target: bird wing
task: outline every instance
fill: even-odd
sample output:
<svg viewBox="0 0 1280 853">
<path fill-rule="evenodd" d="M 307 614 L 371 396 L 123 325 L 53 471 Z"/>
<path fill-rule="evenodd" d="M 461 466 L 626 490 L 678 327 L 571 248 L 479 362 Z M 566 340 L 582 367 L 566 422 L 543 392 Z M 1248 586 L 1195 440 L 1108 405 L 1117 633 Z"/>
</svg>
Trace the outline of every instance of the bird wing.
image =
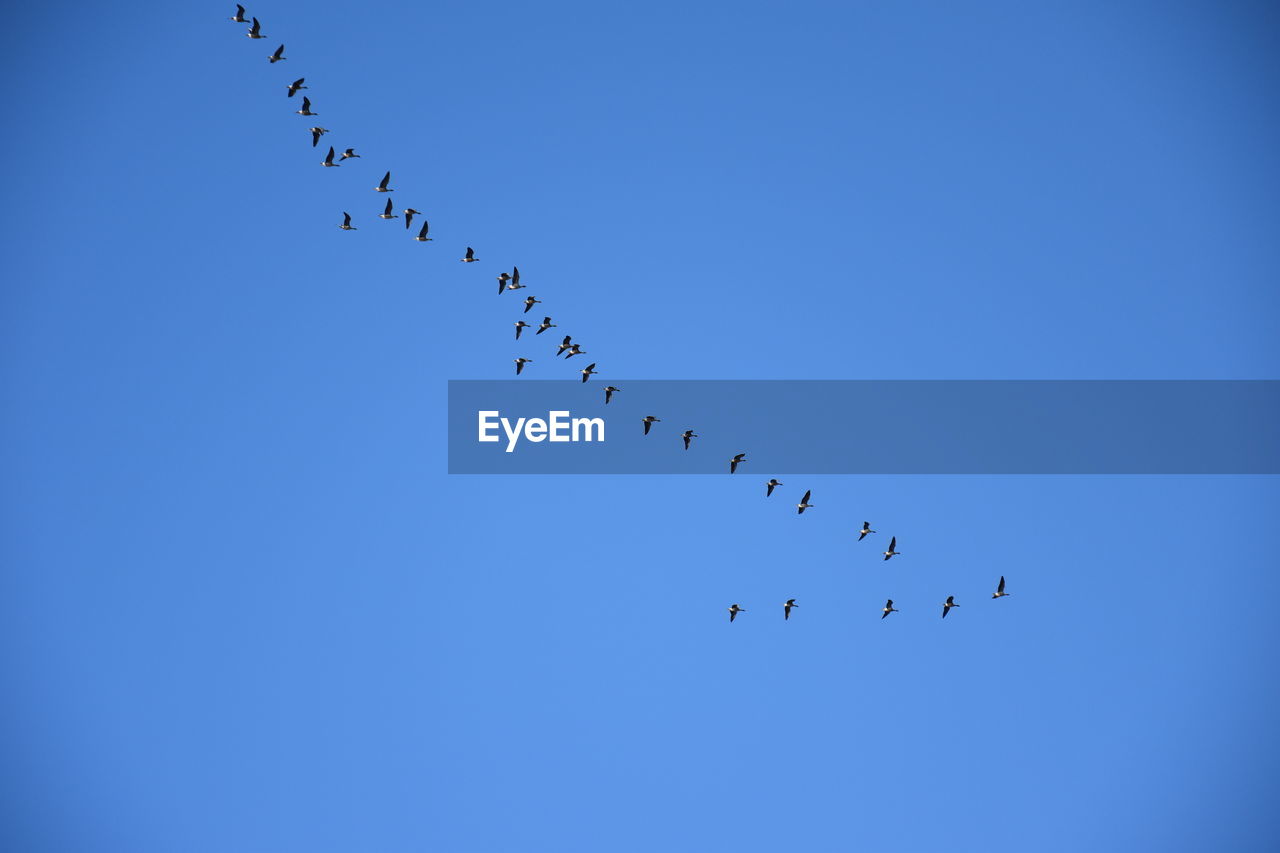
<svg viewBox="0 0 1280 853">
<path fill-rule="evenodd" d="M 730 609 L 730 619 L 731 623 L 736 617 L 737 611 L 732 609 Z"/>
<path fill-rule="evenodd" d="M 895 551 L 896 547 L 896 536 L 891 537 L 891 541 L 888 550 L 891 552 Z"/>
<path fill-rule="evenodd" d="M 428 232 L 428 224 L 424 221 L 423 225 L 418 236 L 421 237 L 425 237 Z"/>
<path fill-rule="evenodd" d="M 302 107 L 303 111 L 309 111 L 310 105 L 309 97 L 304 96 L 303 105 Z"/>
<path fill-rule="evenodd" d="M 389 182 L 390 174 L 389 170 L 384 176 L 379 185 L 380 188 L 386 188 Z"/>
<path fill-rule="evenodd" d="M 811 490 L 807 490 L 802 499 L 802 503 L 807 504 L 811 495 Z"/>
<path fill-rule="evenodd" d="M 344 212 L 344 225 L 350 225 L 351 217 L 349 213 Z"/>
</svg>

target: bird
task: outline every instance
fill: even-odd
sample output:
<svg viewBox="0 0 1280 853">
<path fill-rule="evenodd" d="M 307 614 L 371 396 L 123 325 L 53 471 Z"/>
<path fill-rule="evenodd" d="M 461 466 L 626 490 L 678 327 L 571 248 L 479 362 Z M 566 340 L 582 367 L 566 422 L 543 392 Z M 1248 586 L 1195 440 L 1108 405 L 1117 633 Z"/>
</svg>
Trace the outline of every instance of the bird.
<svg viewBox="0 0 1280 853">
<path fill-rule="evenodd" d="M 429 222 L 424 219 L 422 227 L 418 235 L 414 237 L 414 240 L 421 242 L 430 241 L 434 238 L 427 237 L 429 226 Z"/>
<path fill-rule="evenodd" d="M 572 344 L 569 349 L 569 352 L 565 355 L 566 360 L 577 354 L 585 354 L 587 351 L 581 349 L 579 344 Z"/>
<path fill-rule="evenodd" d="M 246 34 L 250 39 L 261 39 L 266 37 L 265 35 L 260 33 L 260 24 L 257 18 L 255 16 L 252 20 L 252 24 L 249 30 Z"/>
<path fill-rule="evenodd" d="M 304 85 L 305 77 L 299 79 L 287 85 L 288 97 L 293 97 L 296 92 L 302 89 L 306 89 L 310 88 Z"/>
<path fill-rule="evenodd" d="M 518 376 L 521 373 L 525 364 L 531 362 L 533 360 L 521 357 L 515 359 L 516 367 L 516 372 Z"/>
<path fill-rule="evenodd" d="M 888 560 L 893 556 L 900 554 L 901 553 L 896 551 L 896 536 L 892 537 L 888 549 L 884 552 L 884 560 Z"/>
<path fill-rule="evenodd" d="M 470 263 L 480 260 L 474 256 L 474 251 L 471 247 L 467 247 L 465 257 L 460 261 Z"/>
<path fill-rule="evenodd" d="M 942 618 L 945 618 L 950 609 L 959 605 L 954 602 L 954 595 L 948 596 L 943 606 Z"/>
<path fill-rule="evenodd" d="M 733 622 L 739 612 L 746 612 L 744 608 L 741 608 L 738 604 L 734 603 L 728 609 L 730 616 L 730 622 Z"/>
<path fill-rule="evenodd" d="M 504 271 L 496 279 L 499 285 L 498 291 L 499 295 L 505 291 L 507 283 L 510 279 L 510 275 Z"/>
<path fill-rule="evenodd" d="M 309 128 L 313 138 L 313 148 L 317 147 L 319 139 L 330 130 L 318 126 Z"/>
<path fill-rule="evenodd" d="M 996 592 L 992 595 L 992 599 L 997 599 L 1000 597 L 1004 597 L 1011 594 L 1005 592 L 1005 577 L 1001 575 Z"/>
<path fill-rule="evenodd" d="M 691 443 L 691 439 L 699 436 L 691 430 L 686 430 L 682 435 L 684 445 L 684 449 L 688 450 Z"/>
<path fill-rule="evenodd" d="M 746 453 L 739 453 L 730 459 L 730 472 L 735 474 L 738 464 L 745 461 Z"/>
<path fill-rule="evenodd" d="M 797 607 L 796 600 L 792 598 L 784 602 L 784 621 L 789 619 L 790 613 L 793 607 Z"/>
<path fill-rule="evenodd" d="M 412 219 L 416 215 L 420 215 L 421 212 L 411 208 L 406 208 L 403 212 L 405 216 L 405 224 L 406 230 L 409 230 Z"/>
<path fill-rule="evenodd" d="M 249 21 L 244 17 L 246 9 L 241 5 L 237 3 L 237 11 L 235 15 L 230 18 L 231 21 L 239 23 L 246 23 Z"/>
<path fill-rule="evenodd" d="M 893 599 L 888 599 L 885 605 L 882 609 L 882 619 L 886 618 L 891 612 L 901 612 L 893 607 Z"/>
<path fill-rule="evenodd" d="M 528 286 L 520 284 L 520 274 L 518 268 L 513 266 L 513 271 L 510 277 L 510 281 L 507 288 L 511 290 L 521 289 Z"/>
<path fill-rule="evenodd" d="M 359 158 L 362 156 L 354 152 L 354 148 L 347 148 L 341 155 L 339 159 L 342 160 L 353 158 Z"/>
<path fill-rule="evenodd" d="M 343 230 L 358 230 L 356 227 L 351 225 L 351 218 L 350 213 L 344 212 L 344 222 L 339 227 Z"/>
<path fill-rule="evenodd" d="M 301 110 L 295 111 L 297 115 L 308 116 L 314 116 L 319 114 L 310 110 L 311 103 L 308 96 L 304 96 Z"/>
<path fill-rule="evenodd" d="M 388 186 L 392 172 L 387 171 L 380 183 L 374 189 L 378 192 L 390 192 L 394 190 Z"/>
<path fill-rule="evenodd" d="M 524 302 L 525 307 L 523 312 L 526 313 L 532 308 L 534 304 L 538 304 L 541 302 L 532 296 L 527 296 Z"/>
<path fill-rule="evenodd" d="M 798 510 L 798 514 L 802 514 L 808 508 L 812 507 L 814 505 L 809 504 L 809 499 L 811 495 L 811 490 L 807 490 L 800 503 L 797 504 Z"/>
<path fill-rule="evenodd" d="M 283 55 L 284 47 L 282 43 L 271 56 L 268 57 L 270 63 L 273 64 L 288 58 Z"/>
<path fill-rule="evenodd" d="M 322 163 L 323 166 L 328 167 L 339 167 L 338 163 L 332 162 L 335 155 L 335 149 L 331 146 L 325 159 Z"/>
<path fill-rule="evenodd" d="M 867 535 L 870 533 L 875 533 L 876 531 L 869 528 L 869 522 L 864 521 L 862 528 L 859 532 L 860 533 L 858 541 L 861 541 Z"/>
<path fill-rule="evenodd" d="M 597 371 L 594 370 L 596 363 L 592 363 L 580 371 L 582 375 L 582 382 L 585 383 L 591 375 L 594 375 Z"/>
<path fill-rule="evenodd" d="M 776 487 L 784 484 L 775 478 L 767 481 L 766 485 L 767 489 L 766 493 L 766 497 L 770 496 Z"/>
<path fill-rule="evenodd" d="M 548 316 L 543 318 L 543 320 L 535 334 L 540 334 L 550 328 L 556 327 L 556 325 L 551 322 L 551 317 Z"/>
<path fill-rule="evenodd" d="M 608 386 L 604 389 L 605 393 L 605 401 L 606 405 L 610 402 L 613 394 L 621 390 L 613 386 Z"/>
<path fill-rule="evenodd" d="M 383 213 L 379 214 L 379 218 L 386 220 L 395 218 L 399 218 L 399 215 L 393 213 L 393 202 L 388 198 Z"/>
<path fill-rule="evenodd" d="M 650 415 L 643 418 L 642 421 L 644 425 L 644 434 L 648 435 L 650 431 L 652 424 L 656 422 L 660 422 L 661 419 Z"/>
<path fill-rule="evenodd" d="M 556 355 L 558 356 L 571 347 L 571 335 L 566 335 L 559 346 Z"/>
<path fill-rule="evenodd" d="M 516 329 L 515 336 L 518 341 L 524 328 L 531 325 L 522 320 L 518 321 L 514 324 Z"/>
</svg>

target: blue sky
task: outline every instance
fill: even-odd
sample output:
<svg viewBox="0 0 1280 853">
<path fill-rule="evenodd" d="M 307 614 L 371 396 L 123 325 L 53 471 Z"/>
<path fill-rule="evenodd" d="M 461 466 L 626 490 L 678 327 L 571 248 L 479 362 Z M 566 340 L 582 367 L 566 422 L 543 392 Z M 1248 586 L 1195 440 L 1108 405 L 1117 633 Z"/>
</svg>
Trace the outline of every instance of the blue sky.
<svg viewBox="0 0 1280 853">
<path fill-rule="evenodd" d="M 28 851 L 765 850 L 1274 850 L 1280 830 L 1274 811 L 1277 486 L 1275 477 L 807 477 L 819 507 L 801 518 L 761 498 L 763 478 L 649 476 L 462 477 L 445 475 L 446 380 L 509 378 L 512 358 L 544 344 L 511 340 L 515 301 L 494 295 L 493 276 L 514 264 L 557 323 L 597 348 L 602 380 L 681 378 L 1277 378 L 1277 13 L 1265 3 L 759 3 L 539 4 L 279 3 L 253 8 L 269 38 L 250 42 L 227 4 L 51 4 L 14 9 L 0 38 L 8 83 L 0 386 L 3 396 L 0 666 L 6 699 L 0 736 L 5 848 Z M 327 171 L 283 87 L 304 74 L 328 142 L 364 157 Z M 414 244 L 369 188 L 390 168 L 400 203 L 425 211 L 436 242 Z M 903 556 L 884 564 L 851 540 L 861 519 L 898 536 Z M 903 611 L 881 623 L 877 608 L 891 595 Z M 939 603 L 952 593 L 963 606 L 942 623 Z M 749 610 L 730 627 L 723 609 L 736 600 Z M 273 67 L 264 58 L 282 41 L 289 60 Z M 802 607 L 784 624 L 779 605 L 793 596 Z M 1013 596 L 988 598 L 1001 573 Z M 337 230 L 346 209 L 361 230 Z"/>
</svg>

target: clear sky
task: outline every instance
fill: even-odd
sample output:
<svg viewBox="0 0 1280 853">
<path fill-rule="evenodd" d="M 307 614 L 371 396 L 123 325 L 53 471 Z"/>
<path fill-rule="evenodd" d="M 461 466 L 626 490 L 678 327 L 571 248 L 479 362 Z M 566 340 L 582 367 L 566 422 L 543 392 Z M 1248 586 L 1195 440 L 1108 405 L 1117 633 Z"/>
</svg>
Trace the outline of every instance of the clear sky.
<svg viewBox="0 0 1280 853">
<path fill-rule="evenodd" d="M 545 339 L 512 341 L 518 294 L 495 295 L 494 276 L 513 265 L 559 325 L 593 346 L 604 380 L 847 378 L 1277 378 L 1280 15 L 1266 2 L 299 3 L 251 6 L 268 38 L 247 40 L 230 3 L 50 3 L 9 9 L 0 47 L 7 82 L 0 316 L 0 685 L 1 848 L 24 852 L 773 850 L 1173 851 L 1276 850 L 1278 481 L 1273 477 L 808 476 L 757 470 L 735 476 L 447 476 L 446 380 L 508 378 L 518 354 L 544 379 L 558 374 Z M 397 203 L 426 213 L 435 242 L 413 243 L 370 189 L 390 168 Z M 762 496 L 769 475 L 815 492 L 804 517 Z M 299 118 L 284 86 L 302 75 L 319 117 Z M 364 155 L 333 170 L 318 166 L 329 142 Z M 875 559 L 893 533 L 903 556 Z M 950 594 L 962 605 L 942 622 L 939 604 Z M 882 532 L 856 544 L 862 519 Z M 989 599 L 1001 573 L 1012 596 Z M 313 121 L 332 132 L 313 150 Z M 887 596 L 903 611 L 879 621 Z M 348 209 L 360 231 L 336 228 Z"/>
</svg>

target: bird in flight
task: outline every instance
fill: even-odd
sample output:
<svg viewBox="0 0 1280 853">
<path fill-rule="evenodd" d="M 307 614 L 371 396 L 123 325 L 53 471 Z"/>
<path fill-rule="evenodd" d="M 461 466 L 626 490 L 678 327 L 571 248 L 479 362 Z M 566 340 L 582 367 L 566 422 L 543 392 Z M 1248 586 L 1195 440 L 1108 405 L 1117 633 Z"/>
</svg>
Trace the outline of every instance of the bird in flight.
<svg viewBox="0 0 1280 853">
<path fill-rule="evenodd" d="M 882 609 L 882 619 L 886 618 L 891 612 L 901 612 L 893 607 L 893 599 L 888 599 L 885 605 Z"/>
<path fill-rule="evenodd" d="M 869 528 L 869 522 L 864 521 L 862 528 L 859 532 L 860 533 L 858 541 L 861 541 L 868 534 L 877 532 Z"/>
<path fill-rule="evenodd" d="M 246 34 L 250 39 L 261 39 L 266 37 L 265 35 L 260 33 L 260 24 L 257 18 L 255 16 L 252 20 L 252 24 L 249 30 Z"/>
<path fill-rule="evenodd" d="M 605 393 L 605 401 L 606 405 L 610 402 L 613 394 L 621 390 L 613 386 L 608 386 L 604 389 Z"/>
<path fill-rule="evenodd" d="M 235 15 L 230 18 L 231 21 L 239 23 L 246 23 L 249 21 L 244 17 L 246 9 L 241 5 L 237 3 L 237 10 Z"/>
<path fill-rule="evenodd" d="M 317 147 L 319 139 L 330 130 L 318 126 L 309 128 L 313 138 L 313 148 Z"/>
<path fill-rule="evenodd" d="M 948 596 L 943 605 L 942 619 L 946 617 L 950 609 L 959 605 L 954 602 L 954 595 Z"/>
<path fill-rule="evenodd" d="M 884 560 L 888 560 L 893 556 L 900 554 L 901 553 L 896 551 L 896 536 L 892 537 L 888 549 L 884 552 Z"/>
<path fill-rule="evenodd" d="M 728 609 L 730 616 L 730 622 L 733 622 L 739 612 L 746 612 L 744 608 L 741 608 L 737 603 L 733 603 Z"/>
<path fill-rule="evenodd" d="M 508 285 L 508 289 L 511 290 L 521 289 L 528 286 L 520 284 L 520 274 L 518 268 L 513 266 L 513 271 L 510 277 L 510 281 Z"/>
<path fill-rule="evenodd" d="M 328 151 L 328 153 L 324 161 L 322 161 L 322 165 L 326 167 L 339 167 L 338 163 L 333 162 L 335 154 L 335 149 L 331 146 Z"/>
<path fill-rule="evenodd" d="M 268 57 L 270 63 L 273 64 L 288 58 L 283 55 L 284 49 L 284 44 L 281 44 L 272 55 Z"/>
<path fill-rule="evenodd" d="M 406 230 L 409 230 L 412 219 L 415 215 L 419 215 L 422 213 L 412 208 L 406 208 L 403 212 L 405 216 L 405 224 Z"/>
<path fill-rule="evenodd" d="M 587 351 L 581 349 L 578 344 L 572 344 L 569 348 L 569 352 L 565 356 L 566 360 L 577 354 L 585 354 Z"/>
<path fill-rule="evenodd" d="M 594 370 L 596 363 L 592 363 L 580 371 L 582 375 L 582 382 L 585 383 L 591 375 L 593 375 L 598 372 Z"/>
<path fill-rule="evenodd" d="M 395 190 L 389 187 L 391 172 L 387 171 L 384 177 L 374 189 L 378 192 L 390 192 Z"/>
<path fill-rule="evenodd" d="M 310 88 L 302 84 L 306 81 L 304 76 L 303 78 L 299 78 L 287 86 L 288 93 L 288 97 L 293 97 L 298 90 Z"/>
<path fill-rule="evenodd" d="M 355 226 L 351 225 L 351 215 L 344 211 L 344 221 L 339 227 L 343 230 L 358 230 Z"/>
<path fill-rule="evenodd" d="M 766 485 L 767 489 L 766 492 L 766 497 L 771 496 L 776 486 L 784 485 L 783 483 L 775 478 L 767 481 Z"/>
<path fill-rule="evenodd" d="M 784 602 L 784 621 L 789 619 L 790 613 L 793 607 L 797 607 L 796 600 L 792 598 Z"/>
<path fill-rule="evenodd" d="M 527 296 L 524 302 L 525 307 L 523 312 L 526 313 L 532 308 L 534 304 L 540 303 L 540 300 L 538 300 L 532 296 Z"/>
<path fill-rule="evenodd" d="M 522 320 L 515 323 L 515 336 L 518 341 L 524 328 L 531 325 Z"/>
<path fill-rule="evenodd" d="M 691 430 L 686 430 L 682 435 L 685 450 L 689 449 L 691 443 L 691 439 L 699 436 Z"/>
<path fill-rule="evenodd" d="M 510 275 L 504 271 L 496 279 L 499 284 L 498 292 L 499 294 L 503 293 L 506 288 L 507 283 L 510 279 Z"/>
<path fill-rule="evenodd" d="M 521 357 L 515 359 L 517 376 L 522 372 L 523 368 L 526 363 L 531 363 L 533 360 Z"/>
<path fill-rule="evenodd" d="M 314 116 L 319 114 L 310 110 L 311 103 L 308 96 L 303 96 L 302 109 L 295 111 L 297 115 L 308 116 Z"/>
<path fill-rule="evenodd" d="M 566 335 L 558 347 L 557 356 L 561 355 L 566 350 L 572 346 L 571 341 L 571 335 Z"/>
<path fill-rule="evenodd" d="M 543 320 L 535 334 L 540 334 L 550 328 L 556 327 L 556 325 L 551 322 L 552 317 L 546 316 Z"/>
<path fill-rule="evenodd" d="M 473 247 L 467 247 L 465 255 L 463 259 L 460 259 L 461 262 L 465 262 L 469 263 L 476 262 L 480 259 L 475 257 Z"/>
<path fill-rule="evenodd" d="M 359 158 L 362 156 L 354 152 L 354 148 L 347 148 L 341 155 L 339 159 L 343 160 L 351 158 Z"/>
<path fill-rule="evenodd" d="M 393 213 L 393 202 L 388 198 L 383 213 L 379 214 L 379 218 L 383 218 L 385 220 L 389 220 L 395 218 L 399 218 L 399 215 Z"/>
<path fill-rule="evenodd" d="M 807 490 L 800 503 L 797 504 L 798 510 L 798 514 L 802 514 L 808 508 L 812 507 L 814 505 L 809 504 L 809 499 L 811 495 L 811 490 Z"/>
<path fill-rule="evenodd" d="M 642 421 L 644 425 L 644 434 L 648 435 L 650 431 L 652 424 L 656 422 L 660 422 L 661 419 L 651 416 L 645 416 Z"/>
<path fill-rule="evenodd" d="M 1009 593 L 1005 592 L 1005 577 L 1001 575 L 996 592 L 991 597 L 995 599 L 1009 595 Z"/>
<path fill-rule="evenodd" d="M 431 241 L 433 239 L 427 236 L 429 228 L 429 222 L 424 219 L 422 227 L 418 235 L 414 237 L 414 240 L 421 242 Z"/>
<path fill-rule="evenodd" d="M 746 453 L 739 453 L 730 459 L 730 469 L 731 473 L 735 473 L 737 467 L 740 463 L 745 461 Z"/>
</svg>

